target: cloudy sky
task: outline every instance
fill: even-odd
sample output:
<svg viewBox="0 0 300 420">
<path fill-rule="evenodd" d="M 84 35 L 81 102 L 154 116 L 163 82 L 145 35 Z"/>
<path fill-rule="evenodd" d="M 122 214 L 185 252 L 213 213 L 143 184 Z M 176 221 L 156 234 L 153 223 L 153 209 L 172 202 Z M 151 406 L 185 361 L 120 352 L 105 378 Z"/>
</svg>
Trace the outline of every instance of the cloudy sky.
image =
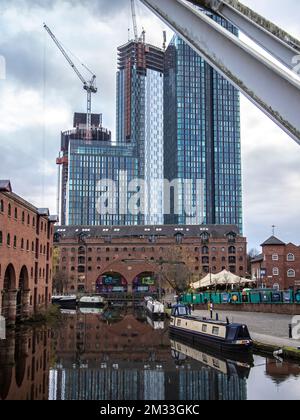
<svg viewBox="0 0 300 420">
<path fill-rule="evenodd" d="M 115 76 L 117 65 L 116 48 L 128 40 L 128 29 L 131 25 L 130 0 L 0 0 L 0 55 L 5 57 L 7 65 L 7 80 L 0 80 L 0 143 L 1 147 L 0 170 L 0 179 L 11 179 L 14 191 L 38 206 L 48 206 L 54 214 L 56 209 L 57 170 L 55 160 L 59 152 L 61 130 L 72 128 L 72 115 L 74 111 L 85 111 L 86 96 L 80 83 L 43 28 L 43 21 L 47 24 L 68 49 L 78 56 L 97 74 L 99 93 L 94 99 L 93 110 L 104 114 L 104 125 L 115 132 Z M 293 241 L 300 245 L 300 147 L 249 102 L 242 97 L 242 137 L 244 208 L 245 233 L 249 239 L 249 247 L 256 247 L 271 234 L 273 224 L 277 225 L 276 234 L 286 241 Z M 246 4 L 300 38 L 300 2 L 296 0 L 287 0 L 283 3 L 279 0 L 243 0 Z M 137 1 L 137 11 L 139 26 L 147 31 L 147 41 L 161 46 L 164 25 Z M 169 39 L 173 34 L 168 30 Z"/>
</svg>

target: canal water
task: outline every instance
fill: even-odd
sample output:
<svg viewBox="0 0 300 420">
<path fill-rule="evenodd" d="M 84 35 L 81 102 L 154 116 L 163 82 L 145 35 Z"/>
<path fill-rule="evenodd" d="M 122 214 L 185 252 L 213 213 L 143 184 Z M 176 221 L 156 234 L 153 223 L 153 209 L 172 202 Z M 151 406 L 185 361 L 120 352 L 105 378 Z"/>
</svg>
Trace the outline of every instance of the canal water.
<svg viewBox="0 0 300 420">
<path fill-rule="evenodd" d="M 114 400 L 145 400 L 149 401 L 164 400 L 186 401 L 213 400 L 251 400 L 255 399 L 282 400 L 300 400 L 300 364 L 284 362 L 256 355 L 245 359 L 225 358 L 224 355 L 191 346 L 169 337 L 167 322 L 154 322 L 140 309 L 135 310 L 116 307 L 112 309 L 72 311 L 63 313 L 61 322 L 55 327 L 23 328 L 14 332 L 9 332 L 6 340 L 0 342 L 0 400 L 97 400 L 101 401 Z"/>
</svg>

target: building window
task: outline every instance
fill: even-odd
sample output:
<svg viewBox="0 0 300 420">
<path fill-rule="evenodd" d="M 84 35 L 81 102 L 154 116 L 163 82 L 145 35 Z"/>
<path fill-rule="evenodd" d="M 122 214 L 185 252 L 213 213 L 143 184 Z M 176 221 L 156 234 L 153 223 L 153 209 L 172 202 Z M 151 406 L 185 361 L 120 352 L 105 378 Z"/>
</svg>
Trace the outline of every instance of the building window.
<svg viewBox="0 0 300 420">
<path fill-rule="evenodd" d="M 2 199 L 0 202 L 0 212 L 4 212 L 4 203 Z"/>
<path fill-rule="evenodd" d="M 288 270 L 287 274 L 288 278 L 295 278 L 296 276 L 295 270 L 291 269 L 289 270 Z"/>
<path fill-rule="evenodd" d="M 295 256 L 293 255 L 295 254 L 289 253 L 287 257 L 287 261 L 292 262 L 296 261 L 295 260 Z"/>
<path fill-rule="evenodd" d="M 279 270 L 276 266 L 274 269 L 273 267 L 273 276 L 279 276 Z"/>
<path fill-rule="evenodd" d="M 230 246 L 232 247 L 229 247 L 229 254 L 236 254 L 236 248 L 234 246 Z"/>
<path fill-rule="evenodd" d="M 279 259 L 279 255 L 277 254 L 273 254 L 272 257 L 272 261 L 278 261 Z"/>
<path fill-rule="evenodd" d="M 209 248 L 205 246 L 202 248 L 202 254 L 204 255 L 208 255 L 209 253 Z"/>
</svg>

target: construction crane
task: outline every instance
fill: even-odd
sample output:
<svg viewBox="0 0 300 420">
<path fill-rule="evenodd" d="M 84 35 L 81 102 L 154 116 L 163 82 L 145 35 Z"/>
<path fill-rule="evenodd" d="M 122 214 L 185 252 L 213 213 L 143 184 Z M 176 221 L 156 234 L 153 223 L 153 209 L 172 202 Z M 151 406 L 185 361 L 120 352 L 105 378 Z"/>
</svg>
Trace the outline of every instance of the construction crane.
<svg viewBox="0 0 300 420">
<path fill-rule="evenodd" d="M 132 13 L 133 25 L 135 41 L 138 42 L 139 38 L 138 34 L 137 19 L 136 15 L 135 0 L 131 0 L 131 9 Z"/>
<path fill-rule="evenodd" d="M 236 0 L 139 0 L 159 17 L 215 69 L 231 83 L 300 145 L 300 120 L 299 116 L 300 96 L 300 79 L 296 72 L 292 73 L 291 69 L 296 68 L 296 60 L 300 55 L 300 42 L 285 31 Z M 228 20 L 271 55 L 278 63 L 268 58 L 228 31 L 204 13 L 203 8 L 221 16 Z M 194 5 L 199 6 L 203 9 L 196 9 Z"/>
<path fill-rule="evenodd" d="M 82 65 L 92 76 L 91 80 L 87 81 L 78 69 L 74 63 L 71 59 L 62 45 L 55 36 L 48 26 L 44 24 L 45 29 L 51 37 L 67 61 L 73 69 L 76 74 L 82 83 L 83 84 L 83 88 L 87 93 L 87 109 L 86 132 L 86 138 L 90 138 L 91 133 L 92 119 L 92 95 L 98 92 L 96 85 L 96 76 L 86 65 L 82 64 Z"/>
</svg>

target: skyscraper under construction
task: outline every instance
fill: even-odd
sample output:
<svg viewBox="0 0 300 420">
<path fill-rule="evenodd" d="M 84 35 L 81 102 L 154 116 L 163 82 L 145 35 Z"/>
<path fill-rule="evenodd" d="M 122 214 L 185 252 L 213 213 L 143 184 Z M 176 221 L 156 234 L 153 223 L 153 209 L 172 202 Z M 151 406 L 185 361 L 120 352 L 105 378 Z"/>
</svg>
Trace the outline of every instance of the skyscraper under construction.
<svg viewBox="0 0 300 420">
<path fill-rule="evenodd" d="M 139 163 L 138 175 L 144 182 L 144 194 L 141 198 L 141 209 L 140 224 L 151 224 L 158 225 L 164 223 L 163 210 L 163 182 L 164 174 L 163 165 L 164 161 L 163 152 L 163 131 L 164 121 L 163 106 L 164 84 L 164 51 L 145 42 L 144 33 L 140 39 L 131 41 L 122 46 L 118 50 L 117 97 L 117 144 L 128 143 L 136 146 Z"/>
</svg>

